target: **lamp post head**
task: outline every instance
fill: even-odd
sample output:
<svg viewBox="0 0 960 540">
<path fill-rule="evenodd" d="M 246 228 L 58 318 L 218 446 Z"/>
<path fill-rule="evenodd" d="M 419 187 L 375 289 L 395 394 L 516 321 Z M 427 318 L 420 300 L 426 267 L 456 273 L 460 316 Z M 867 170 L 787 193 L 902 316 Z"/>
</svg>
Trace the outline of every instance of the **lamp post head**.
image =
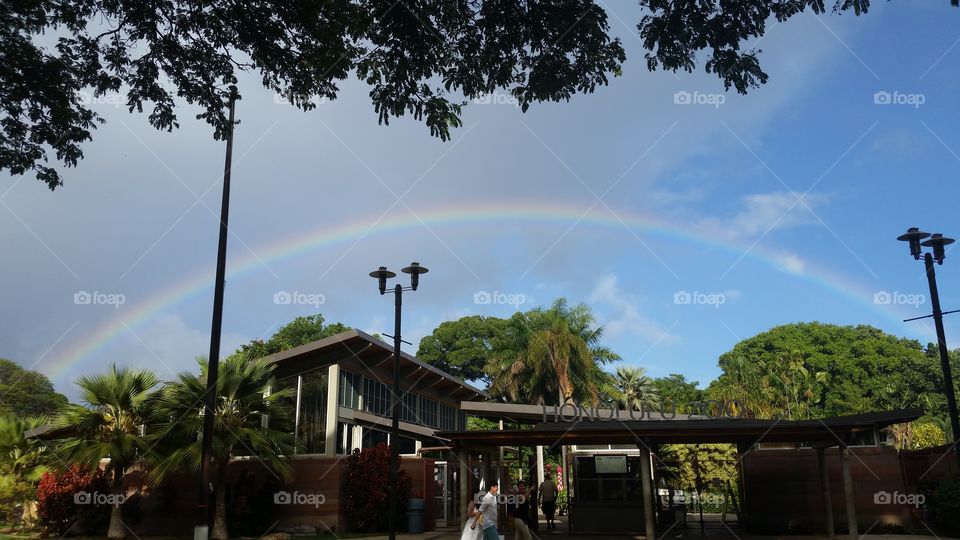
<svg viewBox="0 0 960 540">
<path fill-rule="evenodd" d="M 386 266 L 382 266 L 377 270 L 372 272 L 368 275 L 378 280 L 379 291 L 381 295 L 385 294 L 386 290 L 386 281 L 388 278 L 392 278 L 396 276 L 394 272 L 387 270 Z"/>
<path fill-rule="evenodd" d="M 927 247 L 931 247 L 933 250 L 933 257 L 938 264 L 942 264 L 945 257 L 945 246 L 954 243 L 955 239 L 948 238 L 939 233 L 933 233 L 929 239 L 921 243 L 922 246 Z"/>
<path fill-rule="evenodd" d="M 921 253 L 920 246 L 921 248 L 921 240 L 930 236 L 930 234 L 919 230 L 917 227 L 910 227 L 906 233 L 897 237 L 897 240 L 908 242 L 911 254 L 915 259 L 919 260 Z"/>
<path fill-rule="evenodd" d="M 402 269 L 402 272 L 405 273 L 410 274 L 411 278 L 411 286 L 412 290 L 416 291 L 418 286 L 419 280 L 419 275 L 427 273 L 429 270 L 425 267 L 420 266 L 419 262 L 412 262 L 410 266 Z"/>
</svg>

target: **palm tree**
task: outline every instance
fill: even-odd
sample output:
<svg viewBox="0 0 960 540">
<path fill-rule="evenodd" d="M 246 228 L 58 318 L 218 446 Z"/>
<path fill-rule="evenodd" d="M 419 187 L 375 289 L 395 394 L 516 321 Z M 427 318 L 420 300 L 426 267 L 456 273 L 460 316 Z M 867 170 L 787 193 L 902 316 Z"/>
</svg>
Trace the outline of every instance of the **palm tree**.
<svg viewBox="0 0 960 540">
<path fill-rule="evenodd" d="M 48 424 L 48 419 L 41 417 L 34 417 L 22 418 L 11 415 L 0 416 L 0 474 L 20 481 L 37 482 L 48 468 L 45 463 L 48 457 L 48 448 L 45 442 L 35 438 L 26 439 L 26 432 Z"/>
<path fill-rule="evenodd" d="M 274 365 L 261 360 L 248 360 L 247 355 L 240 352 L 221 361 L 218 374 L 213 441 L 213 456 L 214 522 L 210 538 L 221 540 L 228 539 L 225 492 L 227 468 L 232 457 L 247 456 L 256 459 L 280 479 L 287 481 L 293 477 L 289 460 L 295 449 L 293 435 L 289 432 L 273 429 L 268 426 L 282 424 L 290 414 L 289 399 L 295 391 L 291 388 L 272 392 Z M 184 469 L 196 471 L 200 468 L 203 398 L 206 390 L 207 364 L 205 359 L 199 357 L 200 375 L 185 371 L 160 391 L 157 413 L 165 423 L 159 443 L 169 451 L 156 461 L 148 477 L 151 484 L 157 485 L 170 473 Z"/>
<path fill-rule="evenodd" d="M 659 394 L 653 383 L 653 379 L 647 375 L 644 367 L 631 367 L 619 366 L 614 376 L 614 396 L 618 404 L 628 409 L 642 410 L 646 407 L 656 407 L 660 402 Z"/>
<path fill-rule="evenodd" d="M 54 423 L 55 427 L 66 430 L 68 434 L 62 440 L 58 450 L 65 462 L 86 465 L 93 469 L 98 468 L 102 459 L 109 459 L 109 469 L 112 474 L 112 494 L 118 498 L 122 493 L 123 475 L 128 468 L 144 458 L 150 447 L 144 434 L 146 421 L 150 410 L 151 390 L 159 383 L 156 375 L 150 371 L 119 368 L 114 365 L 106 373 L 79 377 L 75 382 L 80 388 L 83 405 L 69 405 Z M 121 506 L 116 504 L 112 506 L 108 534 L 108 538 L 122 538 L 126 536 L 126 528 L 122 521 Z"/>
<path fill-rule="evenodd" d="M 502 395 L 519 402 L 548 403 L 576 400 L 598 402 L 610 376 L 600 368 L 600 364 L 619 360 L 619 356 L 599 344 L 603 331 L 586 305 L 579 304 L 570 309 L 565 298 L 560 298 L 548 309 L 538 308 L 523 314 L 517 313 L 509 321 L 503 336 L 498 339 L 487 370 L 491 375 L 491 389 L 495 395 Z"/>
</svg>

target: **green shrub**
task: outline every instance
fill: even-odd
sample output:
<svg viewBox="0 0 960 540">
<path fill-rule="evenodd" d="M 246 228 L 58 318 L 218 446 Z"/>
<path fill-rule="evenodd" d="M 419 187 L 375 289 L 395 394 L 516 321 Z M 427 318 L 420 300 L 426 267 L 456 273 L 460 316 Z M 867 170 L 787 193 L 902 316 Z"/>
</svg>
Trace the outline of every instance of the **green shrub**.
<svg viewBox="0 0 960 540">
<path fill-rule="evenodd" d="M 960 535 L 960 477 L 954 476 L 943 480 L 935 487 L 931 495 L 930 507 L 933 513 L 933 522 L 946 534 L 954 536 Z"/>
</svg>

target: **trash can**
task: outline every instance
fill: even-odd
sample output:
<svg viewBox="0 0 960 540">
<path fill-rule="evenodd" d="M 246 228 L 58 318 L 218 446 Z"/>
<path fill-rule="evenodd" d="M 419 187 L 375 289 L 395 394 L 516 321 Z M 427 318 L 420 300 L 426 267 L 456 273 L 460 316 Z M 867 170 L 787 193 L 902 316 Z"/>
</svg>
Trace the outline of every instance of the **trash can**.
<svg viewBox="0 0 960 540">
<path fill-rule="evenodd" d="M 407 510 L 408 524 L 408 532 L 416 534 L 424 532 L 424 518 L 425 504 L 423 499 L 416 499 L 409 499 Z"/>
</svg>

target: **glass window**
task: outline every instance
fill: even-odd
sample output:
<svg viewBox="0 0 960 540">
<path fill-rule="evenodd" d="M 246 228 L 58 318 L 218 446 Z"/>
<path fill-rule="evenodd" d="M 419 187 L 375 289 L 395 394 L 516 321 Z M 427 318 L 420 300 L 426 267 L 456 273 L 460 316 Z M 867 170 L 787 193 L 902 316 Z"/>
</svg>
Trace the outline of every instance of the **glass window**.
<svg viewBox="0 0 960 540">
<path fill-rule="evenodd" d="M 358 374 L 341 370 L 340 373 L 339 390 L 338 405 L 354 409 L 359 409 L 359 401 L 362 377 Z"/>
<path fill-rule="evenodd" d="M 438 403 L 422 396 L 420 398 L 420 420 L 419 424 L 431 427 L 437 427 L 437 413 Z"/>
<path fill-rule="evenodd" d="M 402 436 L 399 437 L 398 449 L 400 454 L 416 454 L 416 443 L 415 439 L 410 438 Z"/>
<path fill-rule="evenodd" d="M 353 426 L 354 425 L 342 422 L 338 422 L 337 427 L 337 445 L 336 454 L 346 454 L 352 452 L 354 447 L 353 440 Z"/>
<path fill-rule="evenodd" d="M 418 396 L 405 390 L 402 394 L 402 403 L 400 413 L 400 420 L 411 423 L 418 423 Z"/>
<path fill-rule="evenodd" d="M 297 425 L 297 441 L 298 449 L 301 453 L 314 454 L 324 453 L 325 449 L 326 429 L 326 410 L 328 370 L 322 369 L 301 375 L 300 390 L 300 407 Z"/>
<path fill-rule="evenodd" d="M 286 395 L 278 399 L 275 403 L 279 404 L 281 408 L 290 411 L 286 414 L 282 414 L 271 413 L 268 418 L 268 425 L 270 429 L 280 431 L 289 434 L 295 434 L 295 416 L 294 412 L 296 408 L 298 377 L 292 376 L 275 382 L 271 389 L 271 394 L 275 394 L 286 391 Z"/>
<path fill-rule="evenodd" d="M 362 448 L 371 448 L 381 443 L 388 444 L 388 432 L 379 430 L 377 429 L 364 427 L 362 435 Z"/>
<path fill-rule="evenodd" d="M 451 407 L 441 403 L 439 406 L 439 418 L 437 427 L 441 430 L 448 431 L 452 431 L 456 429 L 456 411 Z"/>
<path fill-rule="evenodd" d="M 365 411 L 384 416 L 388 415 L 390 404 L 390 396 L 386 385 L 374 379 L 364 378 L 364 390 L 363 394 Z"/>
</svg>

